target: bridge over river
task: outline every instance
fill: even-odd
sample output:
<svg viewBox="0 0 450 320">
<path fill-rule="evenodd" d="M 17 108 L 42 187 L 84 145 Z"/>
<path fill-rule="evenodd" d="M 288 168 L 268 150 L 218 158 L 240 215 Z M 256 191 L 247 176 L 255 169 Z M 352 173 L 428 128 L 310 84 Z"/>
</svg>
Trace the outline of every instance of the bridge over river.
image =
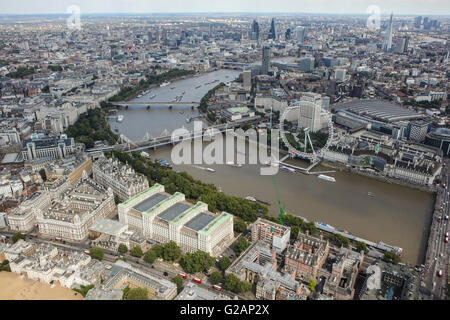
<svg viewBox="0 0 450 320">
<path fill-rule="evenodd" d="M 144 101 L 122 101 L 120 102 L 115 102 L 114 105 L 117 106 L 125 107 L 130 106 L 151 106 L 149 107 L 156 106 L 168 106 L 166 107 L 175 106 L 184 106 L 199 107 L 200 102 L 170 102 Z"/>
</svg>

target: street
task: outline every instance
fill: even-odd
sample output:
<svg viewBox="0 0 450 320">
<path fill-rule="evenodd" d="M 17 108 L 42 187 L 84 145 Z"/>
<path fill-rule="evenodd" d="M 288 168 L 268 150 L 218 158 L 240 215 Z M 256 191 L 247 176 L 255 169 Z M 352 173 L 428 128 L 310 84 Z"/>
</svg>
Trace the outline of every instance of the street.
<svg viewBox="0 0 450 320">
<path fill-rule="evenodd" d="M 448 172 L 450 161 L 446 160 L 446 165 L 443 169 L 442 176 L 442 182 L 436 197 L 436 202 L 431 229 L 431 233 L 429 239 L 425 265 L 422 278 L 425 284 L 426 289 L 431 293 L 430 298 L 433 299 L 446 299 L 447 294 L 448 268 L 449 249 L 448 245 L 445 241 L 446 235 L 449 231 L 450 227 L 449 222 L 446 218 L 449 214 L 449 202 L 450 198 L 449 191 L 450 176 Z M 442 276 L 437 275 L 442 270 Z M 445 184 L 445 188 L 442 188 L 443 184 Z"/>
</svg>

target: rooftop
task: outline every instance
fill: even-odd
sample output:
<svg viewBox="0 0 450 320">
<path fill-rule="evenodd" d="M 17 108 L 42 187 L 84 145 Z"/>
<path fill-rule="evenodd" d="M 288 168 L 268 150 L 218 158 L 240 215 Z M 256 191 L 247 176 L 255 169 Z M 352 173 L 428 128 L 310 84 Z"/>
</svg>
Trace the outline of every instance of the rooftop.
<svg viewBox="0 0 450 320">
<path fill-rule="evenodd" d="M 199 231 L 203 229 L 205 227 L 216 218 L 216 217 L 206 213 L 201 213 L 187 223 L 184 226 L 195 231 Z"/>
<path fill-rule="evenodd" d="M 133 207 L 136 210 L 140 212 L 145 212 L 154 207 L 154 206 L 168 198 L 169 196 L 166 195 L 161 193 L 158 193 L 144 200 Z"/>
<path fill-rule="evenodd" d="M 101 233 L 111 235 L 117 235 L 123 230 L 127 228 L 125 224 L 120 223 L 120 222 L 108 219 L 100 219 L 96 221 L 95 221 L 91 227 L 90 226 L 90 230 Z"/>
<path fill-rule="evenodd" d="M 176 204 L 170 207 L 157 216 L 159 217 L 159 218 L 168 222 L 174 220 L 190 208 L 191 207 L 187 204 L 183 203 L 176 203 Z"/>
</svg>

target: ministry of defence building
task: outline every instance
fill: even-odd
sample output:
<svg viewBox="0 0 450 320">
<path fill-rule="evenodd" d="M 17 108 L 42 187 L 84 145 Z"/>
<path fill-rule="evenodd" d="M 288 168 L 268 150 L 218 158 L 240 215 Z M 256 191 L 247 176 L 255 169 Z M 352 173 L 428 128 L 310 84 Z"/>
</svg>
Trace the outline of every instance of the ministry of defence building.
<svg viewBox="0 0 450 320">
<path fill-rule="evenodd" d="M 172 195 L 168 194 L 164 192 L 164 186 L 156 183 L 154 186 L 130 199 L 126 202 L 119 205 L 119 220 L 133 229 L 143 234 L 146 238 L 154 240 L 160 243 L 166 243 L 170 241 L 176 242 L 184 252 L 195 252 L 199 250 L 206 252 L 213 256 L 217 256 L 228 246 L 234 241 L 233 218 L 231 214 L 224 212 L 220 215 L 216 215 L 208 211 L 208 205 L 202 202 L 199 202 L 193 206 L 185 201 L 185 195 L 178 192 Z"/>
</svg>

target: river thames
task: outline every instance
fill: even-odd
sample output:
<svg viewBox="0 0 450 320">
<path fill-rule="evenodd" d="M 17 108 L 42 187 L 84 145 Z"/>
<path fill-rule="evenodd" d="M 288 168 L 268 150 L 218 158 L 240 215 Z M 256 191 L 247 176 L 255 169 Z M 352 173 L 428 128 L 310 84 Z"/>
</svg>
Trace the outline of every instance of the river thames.
<svg viewBox="0 0 450 320">
<path fill-rule="evenodd" d="M 387 183 L 342 171 L 328 174 L 336 179 L 335 183 L 325 181 L 312 176 L 281 171 L 275 177 L 278 185 L 281 201 L 288 213 L 306 218 L 312 221 L 327 223 L 339 229 L 348 231 L 359 237 L 375 242 L 382 241 L 388 244 L 403 248 L 403 262 L 409 262 L 413 264 L 421 264 L 424 259 L 428 234 L 435 195 L 406 187 Z M 246 165 L 240 168 L 224 165 L 175 165 L 173 170 L 189 172 L 194 178 L 217 185 L 224 193 L 241 197 L 251 196 L 270 203 L 270 211 L 275 217 L 279 213 L 275 191 L 271 176 L 260 176 L 260 165 Z M 134 107 L 131 100 L 128 110 L 120 110 L 119 114 L 124 115 L 124 122 L 118 123 L 112 118 L 109 122 L 112 128 L 134 140 L 142 140 L 147 133 L 153 137 L 169 134 L 174 130 L 183 127 L 189 129 L 194 124 L 185 122 L 187 118 L 198 116 L 198 111 L 189 107 L 173 107 L 172 111 L 165 107 L 152 107 L 149 111 L 145 107 Z M 174 82 L 165 87 L 152 89 L 150 93 L 133 101 L 150 101 L 149 97 L 155 94 L 154 101 L 172 101 L 176 96 L 183 95 L 183 102 L 200 101 L 204 94 L 219 83 L 233 81 L 241 72 L 227 70 L 221 70 Z M 149 152 L 153 157 L 171 161 L 171 148 L 167 147 Z M 303 167 L 307 165 L 300 160 L 290 160 L 293 164 Z M 331 169 L 319 165 L 313 171 L 327 171 Z M 205 171 L 204 167 L 214 168 L 216 173 Z"/>
</svg>

